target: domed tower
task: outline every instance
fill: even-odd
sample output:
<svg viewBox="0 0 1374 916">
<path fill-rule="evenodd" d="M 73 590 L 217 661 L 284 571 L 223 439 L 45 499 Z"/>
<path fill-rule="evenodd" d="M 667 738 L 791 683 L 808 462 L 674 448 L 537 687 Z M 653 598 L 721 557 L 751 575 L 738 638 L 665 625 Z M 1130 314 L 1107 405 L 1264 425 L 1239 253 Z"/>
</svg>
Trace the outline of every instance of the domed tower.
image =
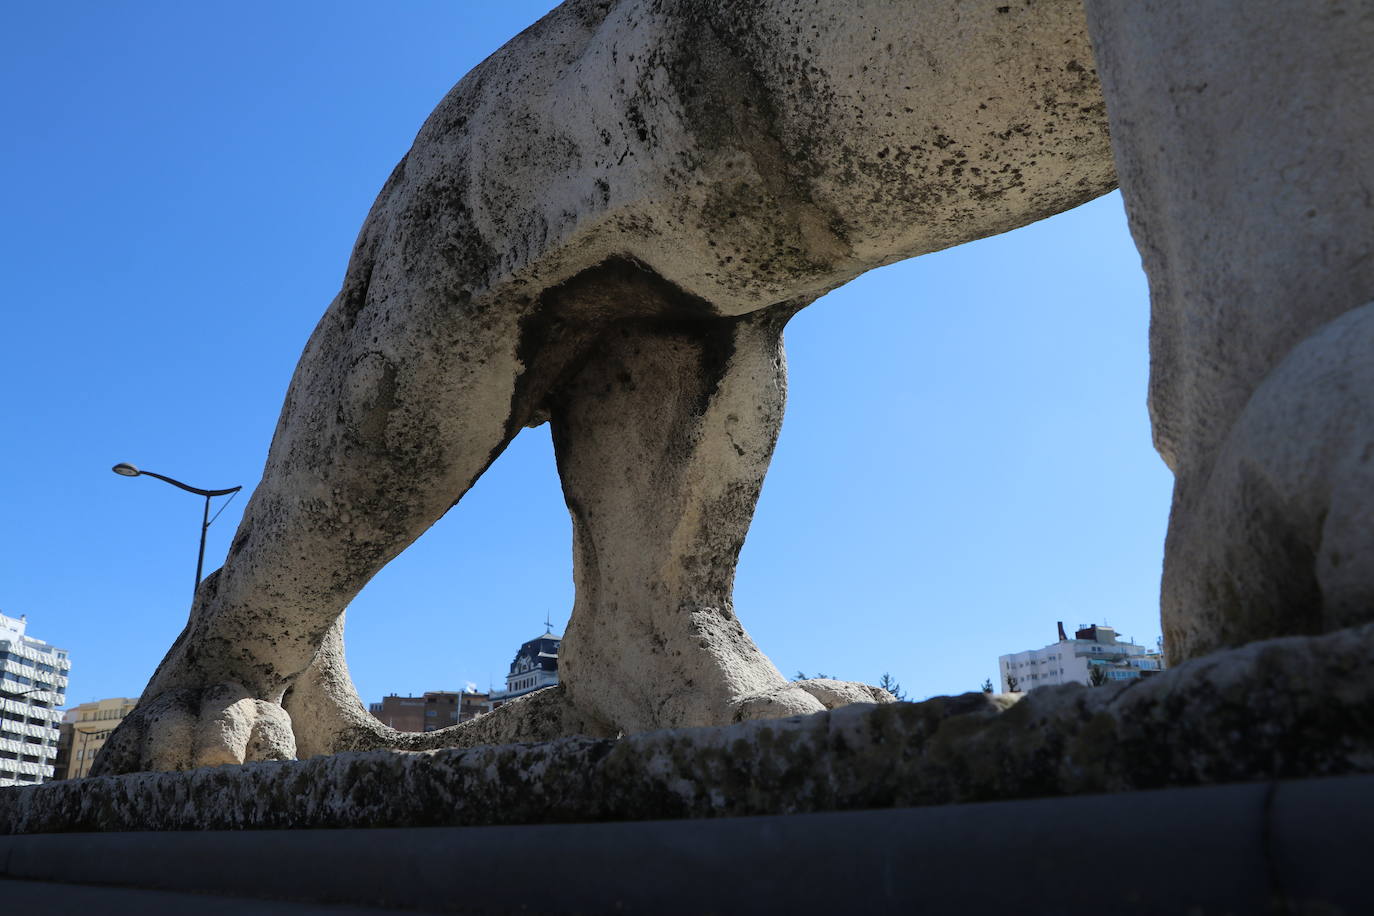
<svg viewBox="0 0 1374 916">
<path fill-rule="evenodd" d="M 491 696 L 492 709 L 517 697 L 559 683 L 558 668 L 558 653 L 561 642 L 561 636 L 554 634 L 547 623 L 544 634 L 523 643 L 513 659 L 506 679 L 507 685 L 504 691 L 492 691 Z"/>
</svg>

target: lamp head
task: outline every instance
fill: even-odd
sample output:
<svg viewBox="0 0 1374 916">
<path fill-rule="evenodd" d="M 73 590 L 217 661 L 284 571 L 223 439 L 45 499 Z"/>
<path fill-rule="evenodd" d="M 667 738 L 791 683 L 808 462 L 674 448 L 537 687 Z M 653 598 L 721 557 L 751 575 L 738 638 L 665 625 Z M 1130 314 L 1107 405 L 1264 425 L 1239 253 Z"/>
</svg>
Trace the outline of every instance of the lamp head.
<svg viewBox="0 0 1374 916">
<path fill-rule="evenodd" d="M 131 477 L 139 476 L 141 472 L 137 467 L 129 463 L 122 462 L 111 467 L 113 472 L 122 476 Z"/>
</svg>

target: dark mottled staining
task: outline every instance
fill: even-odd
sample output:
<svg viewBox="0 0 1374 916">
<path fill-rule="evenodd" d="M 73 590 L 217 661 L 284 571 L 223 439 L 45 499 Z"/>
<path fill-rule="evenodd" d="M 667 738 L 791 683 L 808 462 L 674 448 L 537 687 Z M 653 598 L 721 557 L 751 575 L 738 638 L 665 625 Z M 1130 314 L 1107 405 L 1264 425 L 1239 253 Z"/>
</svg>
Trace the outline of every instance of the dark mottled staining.
<svg viewBox="0 0 1374 916">
<path fill-rule="evenodd" d="M 229 552 L 230 557 L 237 555 L 246 547 L 251 540 L 253 529 L 253 522 L 251 516 L 245 515 L 244 520 L 237 531 Z"/>
<path fill-rule="evenodd" d="M 381 358 L 382 365 L 381 372 L 370 401 L 358 426 L 358 434 L 364 442 L 384 442 L 389 418 L 392 411 L 396 408 L 397 372 L 395 365 L 389 360 Z"/>
<path fill-rule="evenodd" d="M 685 163 L 689 173 L 708 165 L 724 172 L 706 175 L 711 189 L 700 213 L 700 231 L 722 244 L 714 247 L 720 272 L 712 279 L 736 290 L 762 284 L 771 288 L 828 272 L 853 255 L 842 232 L 843 222 L 816 204 L 809 181 L 816 172 L 814 152 L 804 138 L 785 143 L 780 133 L 780 114 L 757 59 L 757 37 L 750 32 L 748 12 L 741 9 L 737 14 L 717 14 L 697 27 L 669 61 L 665 71 L 680 104 L 685 128 L 694 139 L 695 156 Z M 742 158 L 749 164 L 741 170 L 738 164 Z"/>
<path fill-rule="evenodd" d="M 370 289 L 373 270 L 373 260 L 370 252 L 360 251 L 355 256 L 355 261 L 350 265 L 340 297 L 340 306 L 345 330 L 351 330 L 357 322 L 357 318 L 367 303 L 367 297 Z"/>
<path fill-rule="evenodd" d="M 628 256 L 614 256 L 543 292 L 538 305 L 540 311 L 566 319 L 590 320 L 635 317 L 707 317 L 717 314 L 711 303 L 684 290 L 666 279 L 647 264 Z"/>
<path fill-rule="evenodd" d="M 632 128 L 641 143 L 648 143 L 650 136 L 650 129 L 641 110 L 638 106 L 632 105 L 628 107 L 626 114 Z"/>
<path fill-rule="evenodd" d="M 541 293 L 522 322 L 516 353 L 524 368 L 515 382 L 507 424 L 510 436 L 548 414 L 548 403 L 582 367 L 600 336 L 613 327 L 639 319 L 697 321 L 716 316 L 713 305 L 668 281 L 648 265 L 625 255 L 610 258 Z"/>
</svg>

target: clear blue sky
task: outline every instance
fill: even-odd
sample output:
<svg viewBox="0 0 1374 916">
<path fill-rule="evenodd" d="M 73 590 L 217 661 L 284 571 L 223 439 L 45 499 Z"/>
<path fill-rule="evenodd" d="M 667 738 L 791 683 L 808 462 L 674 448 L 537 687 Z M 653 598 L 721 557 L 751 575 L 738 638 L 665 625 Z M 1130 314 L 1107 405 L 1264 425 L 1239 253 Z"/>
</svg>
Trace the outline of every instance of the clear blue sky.
<svg viewBox="0 0 1374 916">
<path fill-rule="evenodd" d="M 0 481 L 0 611 L 28 615 L 31 634 L 72 650 L 71 702 L 138 692 L 186 620 L 201 507 L 199 499 L 151 479 L 120 479 L 108 467 L 123 460 L 209 488 L 256 484 L 286 384 L 306 338 L 339 285 L 352 241 L 374 196 L 433 105 L 469 68 L 552 6 L 545 2 L 81 3 L 3 5 L 4 218 L 0 246 L 5 334 L 3 446 L 9 469 Z M 996 673 L 996 655 L 1052 643 L 1056 623 L 1109 622 L 1144 643 L 1158 634 L 1158 581 L 1171 478 L 1152 449 L 1145 405 L 1147 292 L 1117 194 L 1069 213 L 1000 237 L 875 271 L 810 307 L 787 328 L 792 392 L 781 440 L 740 567 L 735 607 L 752 635 L 787 675 L 801 670 L 872 682 L 890 671 L 915 698 L 974 689 Z M 546 612 L 561 629 L 572 606 L 570 532 L 545 428 L 524 432 L 460 505 L 369 585 L 349 611 L 348 658 L 363 699 L 499 681 L 519 643 L 540 633 Z M 211 530 L 206 569 L 220 563 L 246 498 L 240 495 Z"/>
</svg>

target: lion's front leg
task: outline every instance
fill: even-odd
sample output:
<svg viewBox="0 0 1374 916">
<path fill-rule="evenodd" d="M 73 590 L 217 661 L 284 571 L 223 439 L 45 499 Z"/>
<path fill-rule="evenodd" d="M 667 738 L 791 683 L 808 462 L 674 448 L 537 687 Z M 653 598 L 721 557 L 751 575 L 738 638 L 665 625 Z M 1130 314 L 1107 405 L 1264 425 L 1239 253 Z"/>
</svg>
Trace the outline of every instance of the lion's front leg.
<svg viewBox="0 0 1374 916">
<path fill-rule="evenodd" d="M 445 513 L 524 423 L 514 396 L 523 365 L 518 356 L 521 308 L 492 293 L 466 311 L 454 310 L 423 265 L 409 273 L 388 262 L 406 253 L 386 237 L 362 256 L 373 262 L 370 283 L 353 295 L 347 286 L 317 328 L 294 377 L 261 481 L 247 508 L 223 569 L 202 583 L 186 629 L 154 675 L 136 709 L 111 737 L 96 766 L 101 774 L 295 757 L 299 747 L 282 700 L 315 663 L 347 605 L 371 577 Z M 296 723 L 309 754 L 322 744 L 319 723 Z M 434 347 L 433 337 L 442 335 L 450 347 Z"/>
<path fill-rule="evenodd" d="M 627 322 L 610 329 L 598 343 L 585 367 L 555 402 L 552 421 L 560 474 L 574 523 L 576 604 L 563 644 L 560 671 L 576 709 L 614 729 L 628 732 L 818 712 L 833 703 L 786 679 L 754 643 L 735 614 L 732 599 L 734 571 L 776 441 L 785 399 L 785 366 L 781 343 L 782 324 L 794 309 L 787 307 L 742 318 L 684 317 Z M 874 701 L 872 692 L 855 692 L 852 697 Z"/>
</svg>

